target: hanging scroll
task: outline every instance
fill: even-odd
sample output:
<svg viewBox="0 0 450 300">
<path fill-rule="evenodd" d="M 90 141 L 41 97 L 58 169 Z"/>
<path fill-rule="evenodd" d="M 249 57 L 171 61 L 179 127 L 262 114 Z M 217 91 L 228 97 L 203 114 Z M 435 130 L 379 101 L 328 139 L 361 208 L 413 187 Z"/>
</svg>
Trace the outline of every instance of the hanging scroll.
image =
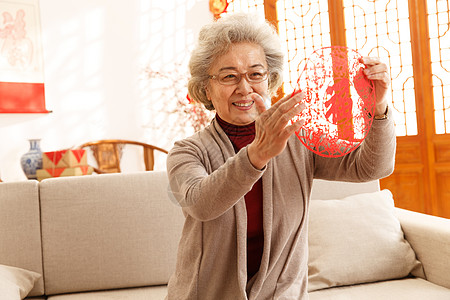
<svg viewBox="0 0 450 300">
<path fill-rule="evenodd" d="M 40 16 L 38 0 L 0 1 L 0 109 L 0 113 L 47 113 L 45 106 L 44 83 L 43 57 L 41 37 Z"/>
</svg>

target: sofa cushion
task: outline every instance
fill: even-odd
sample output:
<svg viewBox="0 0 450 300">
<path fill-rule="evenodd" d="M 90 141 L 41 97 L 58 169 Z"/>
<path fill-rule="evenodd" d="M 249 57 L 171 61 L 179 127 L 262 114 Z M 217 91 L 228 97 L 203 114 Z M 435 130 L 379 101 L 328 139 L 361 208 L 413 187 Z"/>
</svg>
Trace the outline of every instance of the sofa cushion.
<svg viewBox="0 0 450 300">
<path fill-rule="evenodd" d="M 167 286 L 156 286 L 152 287 L 147 287 L 126 289 L 116 290 L 102 291 L 81 293 L 60 295 L 50 296 L 47 300 L 109 300 L 113 299 L 128 300 L 162 300 L 166 297 L 167 293 Z"/>
<path fill-rule="evenodd" d="M 412 271 L 421 267 L 410 245 L 405 239 L 399 222 L 394 213 L 394 204 L 391 192 L 386 190 L 376 192 L 354 195 L 338 200 L 314 200 L 310 202 L 309 227 L 309 261 L 308 265 L 309 273 L 309 291 L 331 287 L 371 282 L 405 277 Z"/>
<path fill-rule="evenodd" d="M 21 268 L 43 274 L 42 263 L 40 215 L 38 182 L 33 180 L 28 181 L 14 182 L 6 182 L 0 183 L 0 264 Z M 39 296 L 44 294 L 43 278 L 39 278 L 29 296 Z"/>
<path fill-rule="evenodd" d="M 41 275 L 35 272 L 30 271 L 19 268 L 4 265 L 0 265 L 0 294 L 3 300 L 4 299 L 12 300 L 17 299 L 24 299 L 29 293 L 33 287 L 35 283 L 41 276 Z"/>
<path fill-rule="evenodd" d="M 168 181 L 166 172 L 152 172 L 112 174 L 46 179 L 40 183 L 42 222 L 42 237 L 46 291 L 47 295 L 66 293 L 167 284 L 169 278 L 175 267 L 177 247 L 184 221 L 184 217 L 180 208 L 170 201 L 167 193 Z"/>
<path fill-rule="evenodd" d="M 446 300 L 450 299 L 450 290 L 438 285 L 429 282 L 423 279 L 417 278 L 406 278 L 408 279 L 393 280 L 373 283 L 325 289 L 320 290 L 309 293 L 309 300 L 321 300 L 325 299 L 340 300 L 377 300 L 384 299 L 407 300 Z"/>
</svg>

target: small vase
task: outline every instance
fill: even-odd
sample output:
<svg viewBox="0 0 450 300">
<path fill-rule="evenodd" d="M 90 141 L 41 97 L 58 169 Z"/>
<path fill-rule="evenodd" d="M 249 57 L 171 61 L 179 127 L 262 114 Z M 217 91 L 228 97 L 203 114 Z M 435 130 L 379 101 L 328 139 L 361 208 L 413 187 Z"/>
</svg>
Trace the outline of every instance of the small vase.
<svg viewBox="0 0 450 300">
<path fill-rule="evenodd" d="M 42 152 L 40 148 L 40 139 L 29 139 L 30 147 L 28 152 L 24 154 L 21 158 L 21 165 L 23 170 L 25 174 L 28 179 L 37 179 L 36 174 L 36 169 L 42 169 Z"/>
</svg>

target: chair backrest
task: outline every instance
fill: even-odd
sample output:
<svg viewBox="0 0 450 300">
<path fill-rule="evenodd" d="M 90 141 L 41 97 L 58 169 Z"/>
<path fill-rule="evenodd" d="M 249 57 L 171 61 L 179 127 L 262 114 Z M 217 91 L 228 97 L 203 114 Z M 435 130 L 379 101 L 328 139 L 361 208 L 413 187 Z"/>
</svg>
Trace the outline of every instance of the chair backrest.
<svg viewBox="0 0 450 300">
<path fill-rule="evenodd" d="M 168 151 L 152 145 L 141 142 L 126 140 L 101 140 L 85 143 L 78 147 L 81 149 L 86 147 L 92 151 L 98 166 L 95 170 L 98 173 L 121 173 L 120 162 L 125 145 L 134 145 L 143 147 L 143 152 L 145 167 L 146 171 L 152 171 L 154 168 L 154 150 L 156 150 L 167 154 Z"/>
</svg>

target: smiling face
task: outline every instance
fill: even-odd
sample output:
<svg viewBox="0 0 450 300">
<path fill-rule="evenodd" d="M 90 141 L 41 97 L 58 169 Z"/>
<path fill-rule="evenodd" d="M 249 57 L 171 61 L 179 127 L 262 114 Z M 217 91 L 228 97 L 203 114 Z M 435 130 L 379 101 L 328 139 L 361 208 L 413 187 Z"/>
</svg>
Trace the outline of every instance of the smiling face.
<svg viewBox="0 0 450 300">
<path fill-rule="evenodd" d="M 210 79 L 206 89 L 207 98 L 212 102 L 217 113 L 223 120 L 231 124 L 238 125 L 246 125 L 252 123 L 256 118 L 258 114 L 253 98 L 255 92 L 264 98 L 268 98 L 268 79 L 258 83 L 249 83 L 243 74 L 239 83 L 231 85 L 224 85 L 220 83 L 215 79 Z M 211 68 L 209 74 L 213 76 L 226 71 L 236 72 L 241 74 L 245 73 L 252 74 L 256 71 L 267 70 L 267 64 L 264 52 L 261 46 L 251 43 L 238 43 L 232 45 L 227 53 L 216 59 Z"/>
</svg>

